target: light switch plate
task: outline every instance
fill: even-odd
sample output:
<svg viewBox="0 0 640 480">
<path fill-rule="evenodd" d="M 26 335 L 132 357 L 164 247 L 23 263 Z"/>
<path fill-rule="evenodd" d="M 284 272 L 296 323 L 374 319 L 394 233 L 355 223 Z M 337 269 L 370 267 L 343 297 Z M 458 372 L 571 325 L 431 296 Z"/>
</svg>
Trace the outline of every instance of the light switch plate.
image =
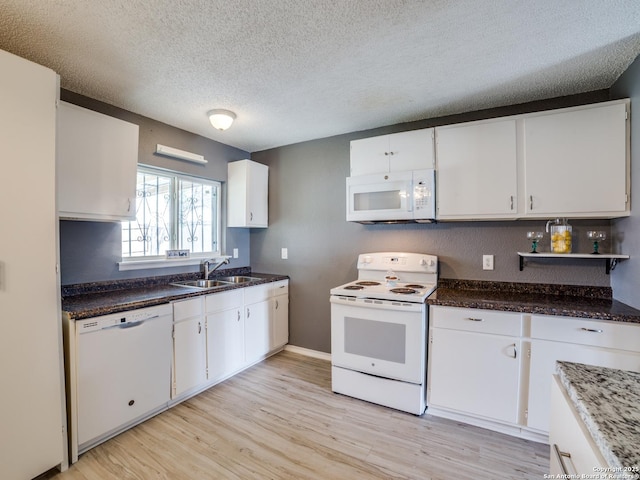
<svg viewBox="0 0 640 480">
<path fill-rule="evenodd" d="M 239 253 L 238 248 L 234 248 L 233 251 L 233 258 L 237 259 L 238 257 L 239 259 Z"/>
<path fill-rule="evenodd" d="M 286 247 L 282 247 L 284 248 L 281 248 L 281 259 L 288 259 L 288 249 Z"/>
</svg>

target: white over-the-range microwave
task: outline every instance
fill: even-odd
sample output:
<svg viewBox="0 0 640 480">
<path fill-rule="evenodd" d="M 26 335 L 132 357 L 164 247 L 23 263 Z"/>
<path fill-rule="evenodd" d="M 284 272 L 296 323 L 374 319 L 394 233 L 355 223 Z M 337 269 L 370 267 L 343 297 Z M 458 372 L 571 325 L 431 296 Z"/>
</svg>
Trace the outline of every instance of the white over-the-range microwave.
<svg viewBox="0 0 640 480">
<path fill-rule="evenodd" d="M 346 178 L 347 206 L 346 220 L 366 224 L 381 223 L 398 223 L 405 222 L 430 223 L 435 221 L 435 169 L 430 169 L 384 173 L 350 177 Z"/>
</svg>

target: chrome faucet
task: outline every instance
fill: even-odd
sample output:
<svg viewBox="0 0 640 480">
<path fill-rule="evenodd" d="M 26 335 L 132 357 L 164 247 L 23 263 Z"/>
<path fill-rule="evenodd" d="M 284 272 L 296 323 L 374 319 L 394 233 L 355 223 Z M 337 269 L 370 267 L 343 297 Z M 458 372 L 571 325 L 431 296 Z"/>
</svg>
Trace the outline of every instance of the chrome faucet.
<svg viewBox="0 0 640 480">
<path fill-rule="evenodd" d="M 220 267 L 225 264 L 229 264 L 229 260 L 228 258 L 224 258 L 223 260 L 219 262 L 212 268 L 210 268 L 211 263 L 210 259 L 203 262 L 204 280 L 208 279 L 210 274 L 212 273 Z"/>
</svg>

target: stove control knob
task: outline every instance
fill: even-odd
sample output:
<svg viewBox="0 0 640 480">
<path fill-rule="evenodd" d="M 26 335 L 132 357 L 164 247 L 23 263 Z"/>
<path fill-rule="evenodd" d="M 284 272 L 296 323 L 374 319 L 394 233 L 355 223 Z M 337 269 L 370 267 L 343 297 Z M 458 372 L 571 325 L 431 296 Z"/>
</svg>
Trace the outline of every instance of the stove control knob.
<svg viewBox="0 0 640 480">
<path fill-rule="evenodd" d="M 372 257 L 368 255 L 366 255 L 365 257 L 364 255 L 363 262 L 364 264 L 368 264 L 372 262 Z"/>
<path fill-rule="evenodd" d="M 420 265 L 423 266 L 432 266 L 434 265 L 434 261 L 431 259 L 427 260 L 423 258 L 423 259 L 420 260 Z"/>
</svg>

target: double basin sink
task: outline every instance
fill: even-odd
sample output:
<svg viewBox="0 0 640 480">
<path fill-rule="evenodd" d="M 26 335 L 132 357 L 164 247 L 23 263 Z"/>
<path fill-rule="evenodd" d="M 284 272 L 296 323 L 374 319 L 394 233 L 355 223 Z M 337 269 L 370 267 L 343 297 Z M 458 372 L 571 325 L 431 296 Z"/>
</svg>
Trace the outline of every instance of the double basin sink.
<svg viewBox="0 0 640 480">
<path fill-rule="evenodd" d="M 225 287 L 236 284 L 241 284 L 257 280 L 260 280 L 256 277 L 244 276 L 227 276 L 225 277 L 220 277 L 215 279 L 207 280 L 202 279 L 185 281 L 171 283 L 171 285 L 185 287 L 202 289 L 203 290 L 207 290 Z"/>
</svg>

